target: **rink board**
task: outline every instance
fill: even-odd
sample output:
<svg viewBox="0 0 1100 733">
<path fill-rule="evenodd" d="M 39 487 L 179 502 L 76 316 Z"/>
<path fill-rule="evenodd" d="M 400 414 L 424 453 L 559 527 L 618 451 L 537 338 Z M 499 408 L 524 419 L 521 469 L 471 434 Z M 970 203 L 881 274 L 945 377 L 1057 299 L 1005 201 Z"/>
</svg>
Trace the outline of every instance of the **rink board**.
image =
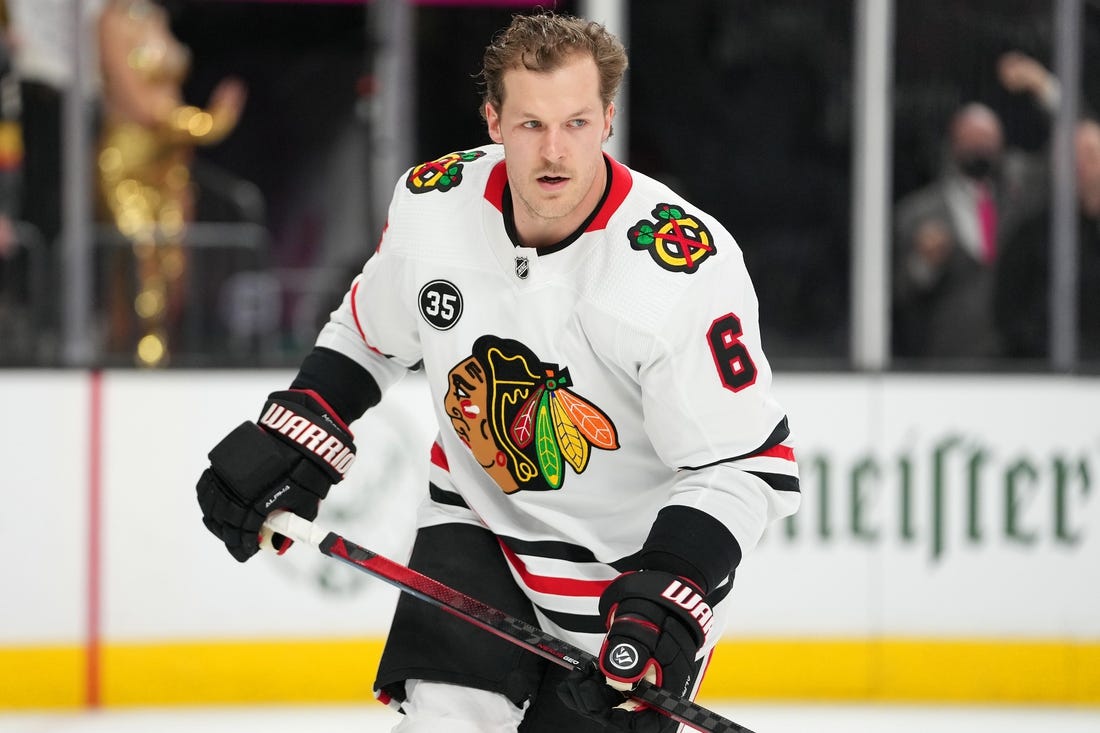
<svg viewBox="0 0 1100 733">
<path fill-rule="evenodd" d="M 704 697 L 1040 702 L 1100 704 L 1100 586 L 1094 581 L 1100 557 L 1100 379 L 1054 377 L 779 374 L 775 390 L 791 416 L 805 502 L 795 519 L 775 525 L 738 571 L 734 618 L 704 685 Z M 192 489 L 210 447 L 241 420 L 254 417 L 265 393 L 285 386 L 290 375 L 282 371 L 166 372 L 0 372 L 0 402 L 10 409 L 0 431 L 9 503 L 0 520 L 0 708 L 365 699 L 397 591 L 311 552 L 233 562 L 202 528 Z M 407 552 L 415 503 L 426 482 L 427 451 L 435 431 L 425 384 L 411 378 L 389 393 L 381 406 L 354 426 L 362 458 L 324 506 L 323 520 L 351 538 L 399 561 Z M 250 674 L 270 667 L 291 673 Z"/>
</svg>

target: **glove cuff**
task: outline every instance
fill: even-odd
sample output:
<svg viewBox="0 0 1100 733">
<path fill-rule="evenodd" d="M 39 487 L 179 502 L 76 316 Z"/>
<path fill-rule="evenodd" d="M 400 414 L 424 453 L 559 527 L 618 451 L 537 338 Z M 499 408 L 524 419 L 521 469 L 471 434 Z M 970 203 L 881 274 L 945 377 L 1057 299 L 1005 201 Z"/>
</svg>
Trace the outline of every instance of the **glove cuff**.
<svg viewBox="0 0 1100 733">
<path fill-rule="evenodd" d="M 331 483 L 337 483 L 343 479 L 356 458 L 356 450 L 351 432 L 335 412 L 315 393 L 295 390 L 271 392 L 257 423 L 276 438 L 300 451 L 325 473 Z"/>
<path fill-rule="evenodd" d="M 691 636 L 697 648 L 702 647 L 706 635 L 714 625 L 714 613 L 700 589 L 687 579 L 674 574 L 655 570 L 628 572 L 615 579 L 601 595 L 599 605 L 600 613 L 610 629 L 613 611 L 625 602 L 635 600 L 656 604 L 680 621 Z"/>
</svg>

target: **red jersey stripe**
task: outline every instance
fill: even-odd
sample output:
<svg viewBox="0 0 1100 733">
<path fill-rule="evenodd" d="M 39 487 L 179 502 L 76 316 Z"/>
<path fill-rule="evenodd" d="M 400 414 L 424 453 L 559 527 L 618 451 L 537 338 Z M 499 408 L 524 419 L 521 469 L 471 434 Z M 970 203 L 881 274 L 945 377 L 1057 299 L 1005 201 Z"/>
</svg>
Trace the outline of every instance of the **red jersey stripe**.
<svg viewBox="0 0 1100 733">
<path fill-rule="evenodd" d="M 524 562 L 507 546 L 500 542 L 501 547 L 507 559 L 528 588 L 536 592 L 554 595 L 577 597 L 599 597 L 612 580 L 583 580 L 571 578 L 537 575 L 530 572 Z"/>
<path fill-rule="evenodd" d="M 384 354 L 372 345 L 367 340 L 365 333 L 361 325 L 358 313 L 357 302 L 357 294 L 359 286 L 359 282 L 357 279 L 352 286 L 350 295 L 351 311 L 357 329 L 366 346 L 372 351 L 380 355 L 384 356 Z"/>
<path fill-rule="evenodd" d="M 795 462 L 794 450 L 786 445 L 780 444 L 748 457 L 773 457 Z"/>
<path fill-rule="evenodd" d="M 350 297 L 352 315 L 357 329 L 364 342 L 367 340 L 359 318 L 357 304 L 357 295 L 360 282 L 357 279 L 352 286 Z"/>
<path fill-rule="evenodd" d="M 449 473 L 449 464 L 446 456 L 440 444 L 437 442 L 432 445 L 430 457 L 431 463 Z"/>
</svg>

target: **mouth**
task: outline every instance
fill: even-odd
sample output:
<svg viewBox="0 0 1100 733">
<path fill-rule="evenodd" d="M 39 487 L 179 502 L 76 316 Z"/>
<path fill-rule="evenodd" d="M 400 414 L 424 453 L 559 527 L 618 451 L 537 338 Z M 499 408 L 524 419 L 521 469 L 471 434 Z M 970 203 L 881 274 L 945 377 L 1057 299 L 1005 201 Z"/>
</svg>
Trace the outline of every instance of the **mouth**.
<svg viewBox="0 0 1100 733">
<path fill-rule="evenodd" d="M 563 176 L 545 175 L 539 177 L 536 179 L 540 186 L 546 188 L 558 188 L 563 186 L 571 179 Z"/>
</svg>

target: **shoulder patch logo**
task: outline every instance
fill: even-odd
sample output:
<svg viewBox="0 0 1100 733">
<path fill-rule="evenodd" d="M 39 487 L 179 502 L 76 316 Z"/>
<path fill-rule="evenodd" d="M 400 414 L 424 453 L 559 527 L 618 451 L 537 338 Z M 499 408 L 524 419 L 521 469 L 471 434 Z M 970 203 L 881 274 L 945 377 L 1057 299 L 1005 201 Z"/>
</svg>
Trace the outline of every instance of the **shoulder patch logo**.
<svg viewBox="0 0 1100 733">
<path fill-rule="evenodd" d="M 648 251 L 656 263 L 668 271 L 694 273 L 703 261 L 716 252 L 712 235 L 704 224 L 694 216 L 685 212 L 683 208 L 675 204 L 661 203 L 651 212 L 656 221 L 641 220 L 629 230 L 628 237 L 632 248 L 641 251 Z"/>
<path fill-rule="evenodd" d="M 475 150 L 452 153 L 435 160 L 418 165 L 410 172 L 406 180 L 406 187 L 413 193 L 425 193 L 435 190 L 445 192 L 456 187 L 461 183 L 464 164 L 485 156 L 485 151 Z"/>
<path fill-rule="evenodd" d="M 454 326 L 462 315 L 463 307 L 463 299 L 461 293 L 455 285 L 447 280 L 438 279 L 425 284 L 421 289 L 419 295 L 419 309 L 422 316 L 429 325 L 438 330 L 448 330 Z"/>
<path fill-rule="evenodd" d="M 616 450 L 619 446 L 616 428 L 605 413 L 573 390 L 569 369 L 541 361 L 528 347 L 517 341 L 484 334 L 474 342 L 471 355 L 450 369 L 443 407 L 455 431 L 482 467 L 507 495 L 523 490 L 543 491 L 561 489 L 567 464 L 579 475 L 588 465 L 593 449 Z"/>
</svg>

